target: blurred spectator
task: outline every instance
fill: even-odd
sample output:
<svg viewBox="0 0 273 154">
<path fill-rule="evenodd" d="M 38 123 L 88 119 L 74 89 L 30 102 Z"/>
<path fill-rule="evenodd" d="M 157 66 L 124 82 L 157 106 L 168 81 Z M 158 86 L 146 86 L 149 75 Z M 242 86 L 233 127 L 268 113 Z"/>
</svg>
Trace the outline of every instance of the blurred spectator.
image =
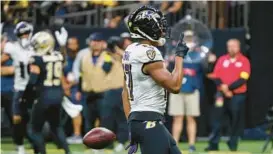
<svg viewBox="0 0 273 154">
<path fill-rule="evenodd" d="M 95 123 L 97 119 L 100 119 L 101 102 L 103 99 L 104 92 L 108 89 L 108 85 L 106 83 L 106 76 L 108 72 L 109 74 L 110 68 L 111 56 L 105 51 L 106 43 L 104 40 L 104 36 L 101 33 L 98 32 L 91 34 L 87 40 L 89 47 L 86 48 L 79 51 L 78 55 L 77 55 L 73 65 L 73 72 L 77 81 L 79 81 L 79 87 L 76 96 L 79 99 L 81 96 L 82 98 L 85 133 L 89 131 L 90 129 L 95 127 Z"/>
<path fill-rule="evenodd" d="M 106 22 L 107 25 L 105 26 L 108 28 L 117 28 L 122 20 L 122 17 L 118 15 L 116 15 L 116 16 L 111 19 L 110 19 L 108 23 Z"/>
<path fill-rule="evenodd" d="M 218 60 L 214 69 L 213 73 L 208 76 L 215 81 L 218 90 L 216 94 L 216 98 L 215 103 L 213 109 L 211 113 L 213 113 L 212 120 L 212 134 L 211 134 L 208 148 L 205 150 L 219 150 L 218 145 L 220 138 L 221 125 L 224 119 L 225 112 L 229 116 L 231 124 L 231 129 L 229 141 L 227 142 L 228 146 L 231 151 L 237 151 L 239 138 L 242 135 L 244 127 L 244 105 L 246 97 L 246 93 L 247 87 L 246 83 L 249 78 L 250 74 L 250 65 L 249 61 L 245 56 L 241 54 L 240 48 L 240 44 L 239 40 L 235 39 L 230 39 L 227 43 L 228 54 L 221 56 Z"/>
<path fill-rule="evenodd" d="M 208 18 L 210 25 L 208 26 L 212 27 L 216 27 L 222 29 L 226 27 L 227 19 L 227 2 L 225 1 L 210 1 L 212 2 L 208 2 L 208 16 L 209 20 Z M 212 25 L 211 23 L 213 23 L 212 20 L 216 20 L 214 22 L 216 25 Z M 214 17 L 213 19 L 215 13 L 217 15 L 216 19 Z"/>
<path fill-rule="evenodd" d="M 1 108 L 4 108 L 6 114 L 11 125 L 12 123 L 12 109 L 11 111 L 12 103 L 13 90 L 14 78 L 13 76 L 14 72 L 14 68 L 12 65 L 12 59 L 9 59 L 9 60 L 3 63 L 1 63 Z M 5 45 L 8 40 L 7 41 L 7 37 L 5 34 L 1 34 L 1 57 L 4 52 Z"/>
<path fill-rule="evenodd" d="M 242 27 L 244 26 L 243 21 L 244 23 L 244 9 L 246 9 L 245 6 L 247 2 L 245 1 L 228 1 L 227 3 L 226 1 L 228 7 L 228 11 L 226 11 L 226 13 L 228 16 L 228 27 Z"/>
<path fill-rule="evenodd" d="M 191 15 L 195 18 L 199 18 L 197 19 L 199 20 L 203 23 L 207 23 L 208 21 L 208 1 L 190 1 L 190 8 L 188 11 L 187 9 L 187 13 Z"/>
<path fill-rule="evenodd" d="M 80 3 L 69 0 L 66 0 L 63 5 L 64 5 L 64 6 L 66 13 L 70 13 L 83 11 L 83 8 L 82 8 Z M 71 24 L 82 24 L 86 21 L 84 21 L 84 17 L 80 16 L 82 17 L 76 17 L 67 19 L 67 22 Z"/>
<path fill-rule="evenodd" d="M 126 49 L 128 45 L 132 44 L 132 40 L 130 34 L 131 33 L 125 32 L 120 35 L 120 36 L 122 40 L 122 45 L 121 47 L 124 51 Z"/>
<path fill-rule="evenodd" d="M 167 17 L 168 23 L 169 25 L 173 25 L 178 21 L 183 18 L 183 17 L 185 13 L 183 11 L 185 10 L 181 7 L 183 7 L 183 3 L 185 2 L 181 1 L 173 1 L 175 2 L 167 1 L 162 1 L 160 6 L 160 10 L 165 14 L 166 14 L 166 19 Z"/>
<path fill-rule="evenodd" d="M 29 14 L 28 13 L 29 1 L 27 0 L 15 1 L 11 1 L 7 0 L 9 1 L 3 1 L 1 4 L 1 10 L 2 8 L 3 12 L 1 12 L 1 15 L 2 19 L 0 20 L 4 19 L 6 23 L 7 22 L 16 23 L 22 20 L 27 20 Z"/>
<path fill-rule="evenodd" d="M 118 1 L 114 0 L 106 0 L 108 1 L 102 0 L 90 0 L 89 2 L 92 6 L 92 4 L 95 5 L 101 5 L 107 7 L 113 7 L 117 5 L 118 3 Z"/>
<path fill-rule="evenodd" d="M 138 0 L 138 4 L 139 3 L 142 5 L 148 5 L 152 2 L 149 0 Z"/>
<path fill-rule="evenodd" d="M 81 100 L 75 97 L 78 90 L 77 85 L 74 81 L 74 76 L 72 72 L 72 69 L 74 61 L 79 50 L 79 43 L 77 38 L 76 37 L 72 37 L 68 39 L 67 46 L 67 51 L 66 64 L 64 68 L 64 73 L 66 84 L 63 84 L 65 95 L 70 99 L 73 104 L 79 105 L 81 104 Z M 78 114 L 78 115 L 72 118 L 73 128 L 74 132 L 72 136 L 67 138 L 67 142 L 70 144 L 78 144 L 82 143 L 82 134 L 81 132 L 82 118 L 81 114 Z"/>
<path fill-rule="evenodd" d="M 78 1 L 67 0 L 63 1 L 30 1 L 26 0 L 18 1 L 8 1 L 10 0 L 1 2 L 2 15 L 1 13 L 1 21 L 13 23 L 17 23 L 19 20 L 34 21 L 39 25 L 49 25 L 50 18 L 54 15 L 61 18 L 56 18 L 53 23 L 62 25 L 64 23 L 85 25 L 87 20 L 87 15 L 80 15 L 75 17 L 63 18 L 61 16 L 71 13 L 89 10 L 95 10 L 97 11 L 96 15 L 93 14 L 90 18 L 92 25 L 98 25 L 110 28 L 115 28 L 120 26 L 121 22 L 124 18 L 136 5 L 132 5 L 132 8 L 113 10 L 109 9 L 102 14 L 102 9 L 108 8 L 112 8 L 124 5 L 136 4 L 143 5 L 152 5 L 163 11 L 166 15 L 169 25 L 173 25 L 187 14 L 190 14 L 202 21 L 209 23 L 209 27 L 215 28 L 236 27 L 240 27 L 245 26 L 246 19 L 247 2 L 236 2 L 218 1 L 208 2 L 204 1 L 200 2 L 176 1 L 172 2 L 168 1 L 151 1 L 147 0 L 129 1 L 122 1 L 110 0 L 104 1 L 100 0 Z"/>
<path fill-rule="evenodd" d="M 183 2 L 181 1 L 179 1 L 171 3 L 165 1 L 161 3 L 161 5 L 160 10 L 166 13 L 177 13 L 179 10 L 180 9 L 182 8 Z"/>
<path fill-rule="evenodd" d="M 52 17 L 54 14 L 56 9 L 60 6 L 60 2 L 56 1 L 57 2 L 51 1 L 35 1 L 33 6 L 38 10 L 34 10 L 36 11 L 36 24 L 39 25 L 49 25 L 50 17 Z M 33 7 L 32 9 L 34 9 Z"/>
<path fill-rule="evenodd" d="M 62 16 L 66 14 L 67 12 L 64 6 L 63 5 L 59 5 L 59 7 L 58 5 L 55 13 L 55 16 Z"/>
<path fill-rule="evenodd" d="M 222 29 L 228 27 L 241 27 L 245 26 L 244 24 L 245 12 L 244 12 L 247 7 L 247 2 L 243 1 L 238 2 L 234 1 L 211 1 L 207 3 L 208 9 L 208 19 L 210 24 L 209 27 L 214 28 L 218 28 Z"/>
<path fill-rule="evenodd" d="M 128 139 L 128 130 L 127 121 L 123 110 L 122 99 L 122 89 L 124 80 L 123 75 L 123 70 L 121 61 L 124 51 L 124 50 L 120 48 L 122 42 L 121 38 L 116 36 L 113 36 L 108 39 L 108 46 L 109 54 L 110 54 L 112 58 L 111 63 L 111 70 L 108 75 L 108 76 L 112 76 L 111 77 L 112 82 L 108 84 L 110 89 L 106 91 L 104 95 L 104 100 L 102 104 L 103 105 L 102 109 L 103 113 L 101 115 L 103 120 L 102 121 L 101 126 L 109 129 L 116 133 L 119 144 L 116 145 L 114 149 L 115 152 L 120 152 L 124 149 L 124 145 L 125 143 Z"/>
<path fill-rule="evenodd" d="M 178 144 L 180 138 L 183 126 L 183 122 L 184 116 L 186 116 L 187 126 L 187 131 L 189 146 L 189 152 L 194 152 L 195 150 L 196 133 L 197 127 L 195 118 L 200 115 L 200 90 L 203 85 L 202 77 L 203 73 L 203 64 L 204 56 L 201 51 L 197 44 L 193 31 L 188 30 L 184 32 L 185 39 L 184 37 L 185 42 L 189 48 L 189 54 L 184 58 L 183 69 L 184 76 L 181 89 L 179 94 L 170 94 L 169 109 L 169 115 L 173 116 L 173 123 L 172 130 L 173 136 Z"/>
</svg>

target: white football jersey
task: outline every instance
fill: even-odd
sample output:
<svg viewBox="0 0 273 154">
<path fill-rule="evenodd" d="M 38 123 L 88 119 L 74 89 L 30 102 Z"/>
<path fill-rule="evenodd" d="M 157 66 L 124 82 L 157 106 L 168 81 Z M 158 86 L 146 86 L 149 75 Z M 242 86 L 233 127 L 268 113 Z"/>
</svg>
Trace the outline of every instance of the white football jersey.
<svg viewBox="0 0 273 154">
<path fill-rule="evenodd" d="M 164 114 L 166 106 L 166 102 L 167 98 L 166 90 L 155 82 L 149 75 L 143 73 L 142 69 L 144 64 L 153 62 L 158 61 L 163 61 L 163 58 L 160 52 L 156 47 L 150 45 L 134 43 L 127 47 L 122 60 L 125 76 L 129 97 L 131 108 L 131 112 L 138 111 L 151 111 L 159 113 Z"/>
<path fill-rule="evenodd" d="M 23 48 L 19 43 L 20 42 L 8 42 L 5 46 L 4 52 L 10 55 L 10 56 L 13 61 L 13 65 L 15 68 L 14 88 L 14 89 L 18 91 L 20 90 L 21 91 L 25 90 L 27 84 L 29 80 L 29 75 L 28 68 L 29 60 L 32 55 L 34 55 L 34 51 L 31 48 L 27 49 Z"/>
</svg>

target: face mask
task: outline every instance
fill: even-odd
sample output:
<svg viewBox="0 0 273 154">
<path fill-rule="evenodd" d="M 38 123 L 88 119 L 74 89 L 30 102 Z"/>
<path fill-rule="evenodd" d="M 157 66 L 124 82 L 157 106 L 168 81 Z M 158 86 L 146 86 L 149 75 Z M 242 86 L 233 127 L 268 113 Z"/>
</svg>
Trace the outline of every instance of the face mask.
<svg viewBox="0 0 273 154">
<path fill-rule="evenodd" d="M 22 38 L 20 41 L 23 48 L 24 46 L 24 48 L 30 45 L 30 42 L 28 38 Z"/>
</svg>

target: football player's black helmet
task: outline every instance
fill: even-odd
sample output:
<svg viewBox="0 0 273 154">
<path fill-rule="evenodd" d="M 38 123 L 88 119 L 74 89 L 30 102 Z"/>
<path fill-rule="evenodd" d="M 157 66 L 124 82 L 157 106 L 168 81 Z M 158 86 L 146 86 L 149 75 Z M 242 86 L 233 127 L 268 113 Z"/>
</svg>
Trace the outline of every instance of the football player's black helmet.
<svg viewBox="0 0 273 154">
<path fill-rule="evenodd" d="M 150 6 L 142 6 L 130 14 L 129 18 L 128 19 L 128 27 L 132 38 L 134 38 L 147 39 L 151 41 L 158 42 L 160 46 L 161 45 L 164 45 L 166 41 L 165 37 L 166 38 L 168 34 L 168 28 L 167 21 L 165 17 L 161 11 L 154 8 Z"/>
</svg>

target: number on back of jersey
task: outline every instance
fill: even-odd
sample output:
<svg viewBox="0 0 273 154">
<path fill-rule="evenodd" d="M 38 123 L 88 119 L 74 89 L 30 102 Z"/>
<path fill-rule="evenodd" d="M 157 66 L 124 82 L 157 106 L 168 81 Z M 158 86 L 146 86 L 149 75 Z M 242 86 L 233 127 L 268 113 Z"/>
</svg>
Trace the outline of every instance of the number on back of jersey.
<svg viewBox="0 0 273 154">
<path fill-rule="evenodd" d="M 131 73 L 132 66 L 129 64 L 124 64 L 123 67 L 125 75 L 125 80 L 128 90 L 129 96 L 129 100 L 132 101 L 134 100 L 133 91 L 133 86 L 132 71 Z"/>
<path fill-rule="evenodd" d="M 43 61 L 45 64 L 45 69 L 46 73 L 45 75 L 44 86 L 60 86 L 61 84 L 61 79 L 63 71 L 63 56 L 59 53 L 56 52 L 50 55 L 45 55 L 42 57 Z"/>
<path fill-rule="evenodd" d="M 48 62 L 46 65 L 46 79 L 44 81 L 44 86 L 57 86 L 61 85 L 62 68 L 63 66 L 62 67 L 62 62 L 60 61 L 56 61 L 58 62 Z"/>
</svg>

